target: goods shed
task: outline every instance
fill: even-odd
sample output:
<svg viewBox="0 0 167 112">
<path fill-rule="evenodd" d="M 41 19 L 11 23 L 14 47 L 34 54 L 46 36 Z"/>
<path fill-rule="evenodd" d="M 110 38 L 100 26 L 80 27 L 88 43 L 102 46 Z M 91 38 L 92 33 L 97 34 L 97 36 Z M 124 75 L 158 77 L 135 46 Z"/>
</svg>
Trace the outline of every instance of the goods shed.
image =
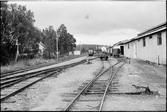
<svg viewBox="0 0 167 112">
<path fill-rule="evenodd" d="M 120 41 L 116 43 L 112 46 L 111 45 L 108 49 L 108 53 L 109 52 L 111 56 L 115 54 L 114 52 L 118 49 L 119 49 L 121 55 L 124 55 L 124 49 L 125 51 L 124 47 L 124 43 L 125 43 L 130 40 L 125 39 L 127 40 Z"/>
<path fill-rule="evenodd" d="M 152 62 L 154 62 L 158 64 L 165 64 L 166 66 L 166 23 L 167 22 L 163 23 L 147 30 L 137 35 L 137 37 L 133 38 L 128 41 L 124 43 L 124 56 L 131 58 L 141 59 L 142 60 L 146 60 Z"/>
</svg>

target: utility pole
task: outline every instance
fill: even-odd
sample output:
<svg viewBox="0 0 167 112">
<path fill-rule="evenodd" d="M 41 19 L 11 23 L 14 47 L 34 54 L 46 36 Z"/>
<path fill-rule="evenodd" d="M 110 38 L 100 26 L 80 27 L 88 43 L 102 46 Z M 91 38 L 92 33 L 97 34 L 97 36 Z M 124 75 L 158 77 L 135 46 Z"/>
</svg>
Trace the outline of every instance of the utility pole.
<svg viewBox="0 0 167 112">
<path fill-rule="evenodd" d="M 56 45 L 57 53 L 56 51 L 57 57 L 57 62 L 59 57 L 58 46 L 58 42 L 60 35 L 57 29 L 56 34 Z"/>
<path fill-rule="evenodd" d="M 81 40 L 80 42 L 80 56 L 81 54 Z"/>
<path fill-rule="evenodd" d="M 16 41 L 17 50 L 16 53 L 15 61 L 16 63 L 19 53 L 19 46 L 18 42 L 18 38 L 17 36 Z"/>
<path fill-rule="evenodd" d="M 15 63 L 17 61 L 19 54 L 19 45 L 20 45 L 18 41 L 18 37 L 17 36 L 16 41 L 17 51 L 16 52 Z"/>
</svg>

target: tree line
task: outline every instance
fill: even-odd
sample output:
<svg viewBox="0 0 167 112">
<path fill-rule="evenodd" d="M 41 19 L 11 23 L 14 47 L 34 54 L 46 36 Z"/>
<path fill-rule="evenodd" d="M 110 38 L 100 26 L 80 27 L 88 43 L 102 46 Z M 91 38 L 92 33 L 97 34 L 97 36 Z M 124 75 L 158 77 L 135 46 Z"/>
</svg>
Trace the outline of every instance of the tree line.
<svg viewBox="0 0 167 112">
<path fill-rule="evenodd" d="M 57 47 L 56 42 L 57 40 L 58 42 L 58 46 L 59 54 L 62 55 L 66 54 L 70 51 L 74 50 L 76 46 L 75 41 L 76 43 L 76 40 L 72 34 L 68 33 L 66 26 L 63 24 L 59 25 L 61 26 L 56 30 L 54 30 L 53 26 L 49 26 L 48 28 L 42 29 L 42 30 L 37 27 L 34 26 L 35 19 L 34 18 L 34 14 L 31 10 L 27 10 L 25 6 L 20 5 L 16 4 L 9 4 L 6 2 L 1 2 L 1 53 L 1 65 L 4 65 L 10 63 L 11 61 L 15 61 L 19 60 L 22 55 L 22 54 L 26 54 L 28 58 L 33 58 L 38 55 L 39 51 L 39 45 L 38 43 L 42 42 L 46 47 L 45 51 L 44 52 L 44 57 L 47 58 L 55 58 L 56 51 Z"/>
</svg>

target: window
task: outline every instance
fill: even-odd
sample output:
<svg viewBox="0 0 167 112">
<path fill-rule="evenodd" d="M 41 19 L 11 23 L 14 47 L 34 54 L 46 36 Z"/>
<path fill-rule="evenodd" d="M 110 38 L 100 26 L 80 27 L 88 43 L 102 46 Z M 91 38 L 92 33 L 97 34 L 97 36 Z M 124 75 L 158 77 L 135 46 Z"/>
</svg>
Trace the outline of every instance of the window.
<svg viewBox="0 0 167 112">
<path fill-rule="evenodd" d="M 145 36 L 143 39 L 143 45 L 145 48 L 146 45 Z"/>
<path fill-rule="evenodd" d="M 157 36 L 157 45 L 161 45 L 162 44 L 162 40 L 161 33 L 158 33 Z"/>
<path fill-rule="evenodd" d="M 152 37 L 152 35 L 150 35 L 149 38 L 150 40 Z"/>
<path fill-rule="evenodd" d="M 128 50 L 129 48 L 129 42 L 128 44 Z"/>
<path fill-rule="evenodd" d="M 138 42 L 140 42 L 140 39 L 138 39 Z"/>
</svg>

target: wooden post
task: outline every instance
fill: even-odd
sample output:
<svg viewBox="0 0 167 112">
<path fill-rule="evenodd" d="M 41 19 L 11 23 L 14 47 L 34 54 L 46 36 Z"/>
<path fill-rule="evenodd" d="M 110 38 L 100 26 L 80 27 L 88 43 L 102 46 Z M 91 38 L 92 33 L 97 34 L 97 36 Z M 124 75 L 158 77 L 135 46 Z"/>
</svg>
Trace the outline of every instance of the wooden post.
<svg viewBox="0 0 167 112">
<path fill-rule="evenodd" d="M 16 52 L 15 63 L 17 61 L 19 53 L 19 46 L 18 42 L 18 38 L 17 36 L 16 41 L 17 51 Z"/>
<path fill-rule="evenodd" d="M 56 49 L 57 47 L 57 53 L 56 51 L 57 57 L 57 62 L 58 60 L 59 53 L 58 50 L 58 36 L 56 39 L 57 44 L 55 45 L 57 45 Z"/>
<path fill-rule="evenodd" d="M 158 56 L 158 66 L 159 64 L 159 54 Z"/>
</svg>

